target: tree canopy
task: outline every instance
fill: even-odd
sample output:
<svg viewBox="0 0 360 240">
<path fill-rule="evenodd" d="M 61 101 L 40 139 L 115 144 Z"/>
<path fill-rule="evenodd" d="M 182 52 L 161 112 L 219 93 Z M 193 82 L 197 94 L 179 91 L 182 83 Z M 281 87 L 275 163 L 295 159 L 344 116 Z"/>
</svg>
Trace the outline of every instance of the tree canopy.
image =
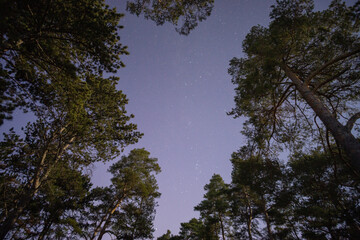
<svg viewBox="0 0 360 240">
<path fill-rule="evenodd" d="M 120 55 L 127 54 L 126 47 L 121 44 L 118 29 L 121 28 L 119 21 L 122 15 L 111 9 L 102 1 L 90 1 L 86 0 L 76 1 L 20 1 L 2 1 L 0 28 L 2 38 L 0 45 L 1 69 L 1 88 L 0 95 L 1 99 L 0 120 L 11 118 L 12 111 L 19 106 L 26 110 L 37 112 L 41 104 L 48 106 L 54 104 L 54 101 L 63 104 L 72 99 L 75 106 L 77 102 L 75 96 L 70 94 L 75 92 L 79 93 L 86 90 L 87 85 L 85 79 L 93 76 L 101 78 L 103 71 L 114 72 L 120 67 L 124 65 L 120 59 Z"/>
<path fill-rule="evenodd" d="M 235 106 L 229 114 L 235 117 L 246 117 L 243 133 L 247 138 L 248 142 L 232 155 L 231 161 L 233 166 L 231 184 L 224 183 L 220 175 L 214 175 L 206 186 L 204 198 L 194 209 L 200 211 L 200 217 L 181 224 L 181 232 L 176 237 L 183 239 L 220 239 L 221 224 L 220 217 L 226 214 L 228 221 L 226 239 L 356 239 L 360 237 L 359 218 L 359 186 L 360 154 L 359 130 L 357 121 L 360 117 L 359 110 L 359 53 L 359 1 L 353 6 L 348 6 L 344 1 L 333 0 L 328 9 L 314 12 L 314 2 L 310 0 L 277 0 L 270 14 L 271 21 L 268 27 L 254 26 L 243 42 L 244 57 L 231 59 L 229 73 L 235 86 Z M 289 149 L 287 159 L 280 154 Z"/>
<path fill-rule="evenodd" d="M 101 239 L 107 233 L 120 239 L 138 239 L 151 238 L 154 230 L 153 225 L 156 203 L 156 198 L 160 197 L 156 180 L 155 175 L 160 172 L 160 168 L 157 163 L 157 159 L 149 157 L 150 153 L 143 149 L 133 149 L 128 156 L 123 157 L 109 168 L 109 171 L 112 175 L 111 186 L 103 188 L 95 188 L 92 192 L 90 211 L 85 212 L 93 223 L 88 226 L 87 232 L 89 239 Z"/>
<path fill-rule="evenodd" d="M 138 239 L 153 238 L 155 210 L 160 195 L 156 179 L 161 167 L 146 149 L 134 149 L 126 156 L 120 156 L 125 147 L 137 142 L 142 135 L 131 120 L 134 116 L 126 112 L 127 98 L 117 87 L 119 78 L 113 75 L 124 65 L 120 56 L 128 54 L 127 48 L 120 43 L 121 14 L 101 0 L 53 1 L 3 0 L 0 6 L 0 124 L 12 118 L 14 109 L 33 112 L 34 118 L 19 133 L 10 128 L 0 143 L 0 239 L 101 239 L 106 235 L 121 239 Z M 243 42 L 244 57 L 231 59 L 229 71 L 235 88 L 235 106 L 229 114 L 235 117 L 246 117 L 243 133 L 248 140 L 247 144 L 232 154 L 231 161 L 233 168 L 230 183 L 226 184 L 220 175 L 214 174 L 205 188 L 204 199 L 193 209 L 200 212 L 200 217 L 180 224 L 180 235 L 172 235 L 170 231 L 158 238 L 171 240 L 190 239 L 360 239 L 359 187 L 360 165 L 359 118 L 360 90 L 359 59 L 360 1 L 351 7 L 341 0 L 333 0 L 327 10 L 315 11 L 312 0 L 277 0 L 270 14 L 270 26 L 254 26 Z M 202 21 L 210 17 L 215 0 L 128 0 L 126 7 L 131 14 L 142 15 L 160 25 L 170 22 L 180 34 L 187 35 Z M 109 170 L 112 175 L 110 186 L 93 187 L 88 170 L 90 165 L 99 162 L 114 161 Z M 290 149 L 287 161 L 280 161 L 279 154 Z"/>
<path fill-rule="evenodd" d="M 130 13 L 135 14 L 138 16 L 142 14 L 147 19 L 154 21 L 157 25 L 161 25 L 168 22 L 176 26 L 176 31 L 180 34 L 187 35 L 197 26 L 199 22 L 206 20 L 211 13 L 214 5 L 214 0 L 145 0 L 131 0 L 127 2 L 127 9 Z"/>
<path fill-rule="evenodd" d="M 0 124 L 5 119 L 10 119 L 15 108 L 19 107 L 34 114 L 35 119 L 24 128 L 24 138 L 13 131 L 5 135 L 1 145 L 1 166 L 2 190 L 8 192 L 10 199 L 5 198 L 0 211 L 1 217 L 0 238 L 2 239 L 22 228 L 34 201 L 42 196 L 49 198 L 44 188 L 52 183 L 52 176 L 57 168 L 70 169 L 80 172 L 85 168 L 97 161 L 110 161 L 117 157 L 125 147 L 138 141 L 142 134 L 136 131 L 137 126 L 130 122 L 133 115 L 127 113 L 125 107 L 128 101 L 125 95 L 115 87 L 119 79 L 111 75 L 124 65 L 120 59 L 120 55 L 127 54 L 126 47 L 119 42 L 119 21 L 122 16 L 102 1 L 22 1 L 1 1 L 1 34 L 0 55 L 1 59 Z M 37 209 L 43 217 L 45 210 Z M 12 198 L 14 203 L 8 204 Z M 11 193 L 14 188 L 18 189 Z"/>
<path fill-rule="evenodd" d="M 268 27 L 254 26 L 246 37 L 243 43 L 244 58 L 233 58 L 230 62 L 229 72 L 232 77 L 232 81 L 236 86 L 235 107 L 230 114 L 236 117 L 244 116 L 248 118 L 244 132 L 249 138 L 261 148 L 272 143 L 289 144 L 292 149 L 298 149 L 311 139 L 319 139 L 322 146 L 328 147 L 326 142 L 332 142 L 332 137 L 329 141 L 327 132 L 333 136 L 334 141 L 344 149 L 355 169 L 360 170 L 360 146 L 358 140 L 354 137 L 359 134 L 353 128 L 355 122 L 360 116 L 357 106 L 359 102 L 359 26 L 358 10 L 357 6 L 348 6 L 342 1 L 334 0 L 328 9 L 321 11 L 313 11 L 313 1 L 303 0 L 277 1 L 277 5 L 272 7 L 270 15 L 272 20 Z"/>
</svg>

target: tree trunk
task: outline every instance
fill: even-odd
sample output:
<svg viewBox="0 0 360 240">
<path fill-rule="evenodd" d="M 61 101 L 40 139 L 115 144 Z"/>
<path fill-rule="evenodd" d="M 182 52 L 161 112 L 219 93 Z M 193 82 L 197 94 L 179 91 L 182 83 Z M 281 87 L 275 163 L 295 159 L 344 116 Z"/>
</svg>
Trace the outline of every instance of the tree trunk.
<svg viewBox="0 0 360 240">
<path fill-rule="evenodd" d="M 46 181 L 51 170 L 55 166 L 62 156 L 65 151 L 75 139 L 75 136 L 69 140 L 69 142 L 60 149 L 52 163 L 48 167 L 46 170 L 44 170 L 45 162 L 48 152 L 46 149 L 43 154 L 34 176 L 30 182 L 28 190 L 22 195 L 17 205 L 17 208 L 11 212 L 0 227 L 0 240 L 4 240 L 7 234 L 14 226 L 18 218 L 20 217 L 24 210 L 28 205 L 32 198 L 35 196 L 39 189 L 41 184 Z M 41 177 L 41 172 L 43 174 Z"/>
<path fill-rule="evenodd" d="M 225 240 L 225 234 L 223 220 L 221 216 L 222 215 L 219 216 L 220 222 L 221 233 L 222 235 L 222 239 Z"/>
<path fill-rule="evenodd" d="M 106 214 L 106 215 L 103 216 L 100 222 L 94 231 L 94 232 L 90 240 L 95 240 L 96 236 L 99 234 L 98 238 L 96 239 L 101 240 L 106 231 L 107 226 L 113 214 L 120 205 L 125 196 L 125 195 L 119 199 L 115 202 L 115 206 L 111 208 L 109 208 Z M 101 227 L 102 223 L 104 223 L 103 226 L 102 225 Z"/>
<path fill-rule="evenodd" d="M 263 204 L 263 209 L 266 223 L 268 234 L 269 239 L 272 240 L 273 240 L 273 235 L 271 230 L 271 226 L 269 217 L 266 207 L 266 203 L 264 198 L 262 198 Z"/>
<path fill-rule="evenodd" d="M 253 213 L 252 211 L 251 204 L 250 202 L 248 193 L 247 193 L 245 189 L 244 191 L 246 200 L 247 200 L 247 206 L 249 210 L 249 216 L 247 220 L 247 231 L 248 229 L 249 240 L 250 240 L 254 239 L 252 237 L 252 232 L 251 225 L 253 217 Z"/>
<path fill-rule="evenodd" d="M 22 196 L 20 200 L 16 210 L 11 212 L 0 227 L 0 238 L 1 240 L 5 239 L 6 235 L 8 234 L 10 230 L 12 230 L 18 218 L 21 214 L 30 201 L 30 198 L 26 197 L 28 196 Z"/>
<path fill-rule="evenodd" d="M 294 84 L 301 95 L 307 103 L 312 108 L 315 113 L 321 120 L 325 126 L 332 134 L 335 139 L 344 150 L 349 157 L 352 165 L 356 170 L 360 172 L 360 143 L 351 133 L 348 128 L 342 125 L 331 113 L 328 109 L 315 94 L 315 93 L 310 90 L 308 86 L 303 83 L 299 78 L 286 64 L 282 64 L 281 66 L 284 71 L 289 78 Z"/>
</svg>

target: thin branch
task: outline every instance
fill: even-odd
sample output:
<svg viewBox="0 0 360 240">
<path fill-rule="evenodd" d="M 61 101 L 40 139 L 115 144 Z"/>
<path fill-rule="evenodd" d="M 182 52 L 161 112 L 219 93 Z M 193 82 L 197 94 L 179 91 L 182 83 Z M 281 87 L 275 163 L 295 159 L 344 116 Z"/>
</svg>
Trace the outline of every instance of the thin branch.
<svg viewBox="0 0 360 240">
<path fill-rule="evenodd" d="M 326 131 L 326 137 L 327 147 L 333 159 L 334 158 L 335 160 L 335 155 L 331 145 L 330 138 L 329 130 L 327 128 Z M 336 168 L 334 168 L 334 173 L 336 176 Z M 339 152 L 339 155 L 342 159 L 341 153 L 342 152 Z M 325 152 L 327 151 L 324 148 Z M 334 166 L 336 166 L 335 164 Z"/>
<path fill-rule="evenodd" d="M 304 82 L 305 85 L 308 85 L 311 80 L 317 75 L 323 71 L 325 69 L 331 65 L 335 63 L 345 59 L 356 54 L 360 52 L 360 48 L 359 48 L 355 50 L 354 51 L 343 54 L 327 62 L 322 66 L 310 75 Z"/>
<path fill-rule="evenodd" d="M 15 77 L 11 77 L 10 75 L 10 78 L 18 87 L 19 88 L 24 92 L 25 92 L 25 96 L 26 94 L 27 96 L 33 104 L 35 107 L 35 111 L 37 112 L 40 119 L 44 120 L 44 117 L 43 119 L 40 109 L 39 111 L 39 107 L 36 102 L 33 98 L 29 91 L 22 86 L 21 83 L 16 80 Z M 20 95 L 17 95 L 25 102 L 24 98 L 21 96 L 21 92 Z"/>
<path fill-rule="evenodd" d="M 360 117 L 360 112 L 359 112 L 355 114 L 354 114 L 348 121 L 346 125 L 346 127 L 350 133 L 355 123 Z"/>
<path fill-rule="evenodd" d="M 73 137 L 60 149 L 59 149 L 55 156 L 53 163 L 47 168 L 41 177 L 39 177 L 39 182 L 38 186 L 35 186 L 34 191 L 35 191 L 34 194 L 36 194 L 39 189 L 41 185 L 42 184 L 46 181 L 50 172 L 51 172 L 55 165 L 57 165 L 58 162 L 63 155 L 67 148 L 73 143 L 76 138 L 77 137 Z"/>
<path fill-rule="evenodd" d="M 272 109 L 274 112 L 274 116 L 277 109 L 278 109 L 285 100 L 286 99 L 287 99 L 292 92 L 296 90 L 295 89 L 291 91 L 288 94 L 288 92 L 293 85 L 289 85 L 283 93 L 279 100 L 277 105 Z"/>
<path fill-rule="evenodd" d="M 322 144 L 325 151 L 326 151 L 326 149 L 323 136 L 322 131 L 322 130 L 317 122 L 317 120 L 316 120 L 318 116 L 316 114 L 314 117 L 314 123 L 316 124 L 319 134 L 321 141 Z"/>
<path fill-rule="evenodd" d="M 340 158 L 346 165 L 354 174 L 355 175 L 359 178 L 360 178 L 360 173 L 350 164 L 348 160 L 344 158 L 342 154 L 342 150 L 338 142 L 338 140 L 337 142 L 335 138 L 336 147 L 337 146 Z"/>
<path fill-rule="evenodd" d="M 315 86 L 313 90 L 314 92 L 318 90 L 319 88 L 328 83 L 334 80 L 339 77 L 351 68 L 347 68 L 345 69 L 339 73 L 331 77 L 324 81 L 319 83 Z"/>
<path fill-rule="evenodd" d="M 304 112 L 298 104 L 295 104 L 295 105 L 299 110 L 300 112 L 304 117 L 306 121 L 310 127 L 311 128 L 312 138 L 314 134 L 313 130 L 314 132 L 314 130 L 311 123 L 310 122 L 308 118 Z"/>
<path fill-rule="evenodd" d="M 270 141 L 270 140 L 273 136 L 276 130 L 276 124 L 277 120 L 276 115 L 277 110 L 282 104 L 290 95 L 291 93 L 295 91 L 295 89 L 289 92 L 288 92 L 293 85 L 289 85 L 286 89 L 278 102 L 270 111 L 274 112 L 273 113 L 274 122 L 273 123 L 272 131 L 268 140 L 268 145 Z"/>
</svg>

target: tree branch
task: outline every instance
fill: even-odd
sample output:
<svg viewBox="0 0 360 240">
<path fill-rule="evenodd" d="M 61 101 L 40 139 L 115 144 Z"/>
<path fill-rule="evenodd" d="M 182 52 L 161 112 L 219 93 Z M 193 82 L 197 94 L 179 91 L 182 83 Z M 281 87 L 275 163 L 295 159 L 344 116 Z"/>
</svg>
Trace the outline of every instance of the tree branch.
<svg viewBox="0 0 360 240">
<path fill-rule="evenodd" d="M 351 68 L 347 68 L 345 69 L 339 73 L 331 77 L 324 81 L 317 84 L 313 89 L 314 92 L 318 90 L 319 88 L 328 83 L 339 77 Z"/>
<path fill-rule="evenodd" d="M 311 130 L 312 138 L 314 134 L 314 130 L 312 126 L 313 126 L 310 122 L 303 109 L 301 109 L 301 107 L 296 103 L 295 102 L 295 107 L 299 109 L 300 113 L 302 114 L 305 119 L 305 120 L 308 124 L 311 129 Z"/>
<path fill-rule="evenodd" d="M 274 107 L 270 109 L 269 113 L 273 112 L 273 118 L 274 118 L 272 131 L 268 140 L 268 145 L 270 141 L 270 140 L 275 132 L 276 128 L 276 122 L 277 122 L 276 118 L 276 114 L 277 110 L 282 104 L 294 90 L 289 92 L 288 92 L 293 85 L 289 85 L 284 92 L 277 103 Z"/>
<path fill-rule="evenodd" d="M 317 75 L 323 71 L 325 69 L 331 65 L 339 61 L 343 60 L 360 52 L 360 48 L 359 48 L 355 50 L 354 51 L 343 54 L 327 62 L 326 63 L 311 74 L 310 75 L 304 82 L 304 84 L 308 85 L 311 80 Z"/>
<path fill-rule="evenodd" d="M 319 134 L 319 135 L 321 142 L 322 145 L 324 150 L 326 151 L 326 146 L 325 148 L 324 140 L 322 132 L 322 130 L 316 120 L 318 116 L 316 114 L 314 117 L 314 123 L 316 124 Z"/>
<path fill-rule="evenodd" d="M 360 117 L 360 112 L 359 112 L 355 114 L 354 114 L 348 121 L 346 125 L 346 127 L 350 133 L 355 123 Z"/>
</svg>

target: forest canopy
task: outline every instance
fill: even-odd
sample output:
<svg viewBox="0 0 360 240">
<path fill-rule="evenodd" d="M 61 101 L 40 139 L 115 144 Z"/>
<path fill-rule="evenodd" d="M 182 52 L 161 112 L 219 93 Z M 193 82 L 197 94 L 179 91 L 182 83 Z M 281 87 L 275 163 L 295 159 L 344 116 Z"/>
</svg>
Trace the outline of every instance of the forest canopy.
<svg viewBox="0 0 360 240">
<path fill-rule="evenodd" d="M 142 135 L 131 121 L 132 115 L 127 113 L 125 107 L 129 100 L 116 86 L 119 78 L 113 75 L 123 65 L 120 56 L 128 53 L 125 46 L 121 44 L 118 30 L 122 28 L 119 22 L 123 15 L 108 6 L 102 1 L 1 1 L 1 40 L 0 51 L 1 62 L 0 121 L 12 118 L 13 109 L 19 108 L 34 113 L 35 120 L 28 123 L 21 134 L 11 130 L 5 134 L 1 145 L 1 188 L 0 239 L 89 238 L 85 236 L 100 239 L 108 229 L 116 226 L 110 221 L 115 213 L 119 215 L 118 220 L 127 217 L 128 211 L 144 211 L 136 214 L 145 221 L 137 234 L 150 237 L 153 231 L 152 220 L 158 195 L 156 181 L 151 173 L 161 171 L 153 159 L 149 159 L 149 153 L 144 150 L 135 150 L 128 155 L 132 161 L 150 161 L 153 167 L 146 165 L 143 171 L 145 175 L 134 179 L 123 179 L 113 169 L 114 181 L 137 182 L 148 181 L 143 188 L 148 188 L 146 194 L 144 189 L 137 189 L 135 182 L 132 189 L 113 191 L 118 185 L 103 189 L 92 189 L 89 174 L 84 170 L 96 162 L 108 162 L 116 159 L 127 145 L 136 143 Z M 97 204 L 117 198 L 126 201 L 126 205 L 114 207 L 94 229 L 86 225 L 96 224 L 103 210 Z M 130 167 L 124 167 L 120 171 L 126 171 L 130 174 L 139 171 Z M 122 229 L 113 234 L 124 234 Z M 120 162 L 127 161 L 124 156 Z"/>
<path fill-rule="evenodd" d="M 220 175 L 214 174 L 204 189 L 205 193 L 203 199 L 193 210 L 200 212 L 200 217 L 181 224 L 179 235 L 174 235 L 169 231 L 158 239 L 174 240 L 181 239 L 358 239 L 360 235 L 359 189 L 360 175 L 360 154 L 359 127 L 357 123 L 359 117 L 360 84 L 359 73 L 359 1 L 353 6 L 349 6 L 343 1 L 333 0 L 328 9 L 314 12 L 314 2 L 309 0 L 277 0 L 270 13 L 271 22 L 268 27 L 255 25 L 247 35 L 242 45 L 245 57 L 231 59 L 229 71 L 232 82 L 235 86 L 235 106 L 229 114 L 236 118 L 245 117 L 246 121 L 242 132 L 247 138 L 248 142 L 232 155 L 231 161 L 233 168 L 230 184 L 225 183 Z M 284 152 L 289 152 L 284 162 Z"/>
<path fill-rule="evenodd" d="M 119 89 L 117 71 L 124 67 L 123 56 L 129 54 L 127 47 L 120 42 L 122 14 L 107 5 L 104 0 L 49 1 L 5 0 L 0 3 L 0 126 L 13 118 L 15 109 L 30 113 L 35 117 L 20 131 L 8 129 L 0 143 L 0 239 L 103 239 L 105 235 L 117 239 L 153 239 L 154 220 L 160 194 L 156 178 L 161 170 L 156 158 L 143 148 L 136 148 L 123 155 L 124 149 L 138 142 L 142 135 L 132 121 L 134 115 L 127 113 L 128 97 Z M 193 208 L 200 216 L 180 224 L 180 232 L 175 236 L 169 231 L 158 238 L 162 240 L 241 239 L 360 239 L 360 134 L 359 121 L 360 79 L 359 70 L 360 38 L 360 2 L 350 5 L 340 0 L 333 0 L 327 9 L 315 12 L 312 0 L 278 0 L 271 8 L 269 26 L 253 26 L 242 43 L 244 56 L 231 58 L 228 72 L 235 87 L 235 106 L 229 113 L 232 117 L 246 119 L 242 133 L 248 141 L 231 155 L 232 170 L 230 183 L 226 183 L 220 174 L 214 174 L 205 186 L 203 200 Z M 157 25 L 172 23 L 179 34 L 187 35 L 210 16 L 215 0 L 127 0 L 126 9 L 129 13 L 154 21 Z M 89 169 L 98 162 L 109 163 L 110 183 L 105 186 L 93 186 Z"/>
<path fill-rule="evenodd" d="M 358 4 L 348 7 L 344 1 L 332 1 L 328 9 L 321 11 L 313 11 L 314 5 L 312 1 L 298 1 L 277 1 L 277 5 L 273 7 L 270 16 L 272 20 L 268 27 L 254 26 L 246 37 L 243 43 L 244 58 L 233 58 L 230 62 L 229 73 L 236 88 L 235 106 L 230 114 L 236 117 L 244 116 L 248 118 L 243 132 L 248 138 L 251 145 L 258 149 L 276 149 L 285 146 L 293 152 L 300 151 L 314 144 L 318 144 L 327 152 L 332 152 L 334 145 L 342 148 L 348 158 L 343 161 L 349 161 L 355 170 L 360 172 L 360 144 L 358 140 L 359 128 L 354 128 L 354 124 L 360 117 L 358 106 L 360 98 L 359 91 L 360 84 L 359 77 L 359 19 Z"/>
</svg>

